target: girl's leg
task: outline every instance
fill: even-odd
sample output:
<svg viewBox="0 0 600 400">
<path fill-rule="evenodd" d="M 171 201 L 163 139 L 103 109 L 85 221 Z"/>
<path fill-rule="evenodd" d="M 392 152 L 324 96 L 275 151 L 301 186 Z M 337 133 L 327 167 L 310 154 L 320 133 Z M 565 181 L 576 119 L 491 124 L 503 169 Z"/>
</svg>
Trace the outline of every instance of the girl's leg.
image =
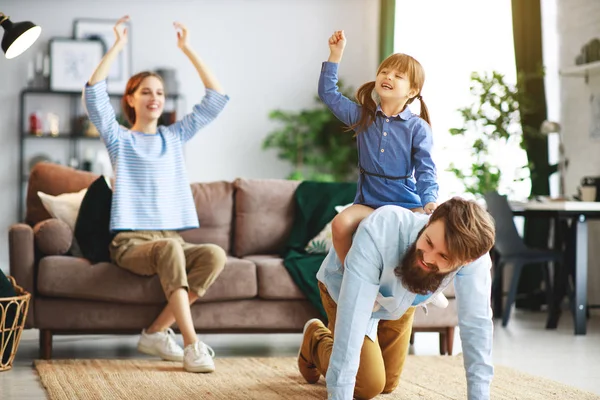
<svg viewBox="0 0 600 400">
<path fill-rule="evenodd" d="M 373 209 L 367 206 L 358 204 L 353 204 L 335 217 L 332 222 L 332 243 L 338 257 L 343 264 L 352 244 L 352 237 L 358 226 L 361 221 L 373 212 Z"/>
</svg>

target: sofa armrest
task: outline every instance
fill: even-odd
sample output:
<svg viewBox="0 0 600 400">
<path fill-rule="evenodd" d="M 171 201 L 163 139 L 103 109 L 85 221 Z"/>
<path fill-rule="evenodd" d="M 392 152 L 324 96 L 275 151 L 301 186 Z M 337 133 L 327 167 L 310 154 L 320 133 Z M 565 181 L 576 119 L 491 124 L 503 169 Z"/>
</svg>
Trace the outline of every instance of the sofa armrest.
<svg viewBox="0 0 600 400">
<path fill-rule="evenodd" d="M 14 224 L 9 229 L 9 255 L 10 275 L 14 277 L 18 285 L 31 294 L 28 314 L 25 325 L 28 329 L 34 326 L 33 308 L 35 289 L 35 256 L 34 235 L 33 230 L 29 225 L 23 224 Z"/>
<path fill-rule="evenodd" d="M 33 227 L 33 231 L 35 247 L 45 255 L 62 255 L 68 252 L 71 247 L 73 240 L 73 232 L 67 223 L 55 218 L 51 218 L 43 221 L 39 222 Z"/>
</svg>

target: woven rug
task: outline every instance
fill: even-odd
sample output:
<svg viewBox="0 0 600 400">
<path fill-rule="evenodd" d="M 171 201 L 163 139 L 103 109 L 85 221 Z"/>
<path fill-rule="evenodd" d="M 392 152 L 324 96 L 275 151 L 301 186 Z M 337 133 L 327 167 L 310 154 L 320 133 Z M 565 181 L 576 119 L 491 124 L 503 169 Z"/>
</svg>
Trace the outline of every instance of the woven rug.
<svg viewBox="0 0 600 400">
<path fill-rule="evenodd" d="M 316 385 L 307 384 L 296 370 L 296 359 L 291 357 L 275 358 L 220 358 L 215 359 L 217 371 L 211 374 L 196 374 L 184 372 L 181 363 L 146 360 L 62 360 L 36 361 L 35 365 L 50 400 L 83 399 L 141 399 L 146 400 L 215 399 L 270 400 L 293 399 L 325 399 L 327 395 L 323 377 Z M 377 397 L 382 400 L 449 399 L 466 399 L 466 386 L 462 357 L 408 356 L 400 385 L 394 393 Z M 524 374 L 505 367 L 497 366 L 492 386 L 492 399 L 497 400 L 531 399 L 536 400 L 560 399 L 565 400 L 571 399 L 584 400 L 600 398 L 596 395 L 545 379 Z"/>
</svg>

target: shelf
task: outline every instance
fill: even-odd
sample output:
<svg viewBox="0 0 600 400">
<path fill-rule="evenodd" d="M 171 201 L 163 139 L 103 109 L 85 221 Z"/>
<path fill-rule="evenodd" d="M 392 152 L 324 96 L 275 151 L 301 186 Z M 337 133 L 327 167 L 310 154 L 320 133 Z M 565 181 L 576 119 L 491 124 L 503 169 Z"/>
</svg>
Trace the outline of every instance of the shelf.
<svg viewBox="0 0 600 400">
<path fill-rule="evenodd" d="M 31 134 L 28 132 L 23 132 L 22 135 L 23 139 L 85 139 L 91 139 L 96 140 L 100 138 L 99 136 L 94 136 L 96 137 L 75 134 L 67 133 L 60 133 L 56 136 L 53 136 L 48 133 L 44 133 L 43 135 L 39 136 Z"/>
<path fill-rule="evenodd" d="M 22 90 L 21 94 L 29 94 L 52 95 L 75 96 L 82 96 L 83 86 L 81 91 L 74 92 L 62 91 L 53 91 L 49 89 L 33 88 L 26 88 Z M 168 99 L 178 99 L 180 95 L 178 94 L 167 94 L 166 97 Z M 122 93 L 116 94 L 109 94 L 110 97 L 122 97 Z"/>
<path fill-rule="evenodd" d="M 595 62 L 574 66 L 570 67 L 560 70 L 560 75 L 564 76 L 581 77 L 588 77 L 590 73 L 600 73 L 600 61 L 595 61 Z"/>
</svg>

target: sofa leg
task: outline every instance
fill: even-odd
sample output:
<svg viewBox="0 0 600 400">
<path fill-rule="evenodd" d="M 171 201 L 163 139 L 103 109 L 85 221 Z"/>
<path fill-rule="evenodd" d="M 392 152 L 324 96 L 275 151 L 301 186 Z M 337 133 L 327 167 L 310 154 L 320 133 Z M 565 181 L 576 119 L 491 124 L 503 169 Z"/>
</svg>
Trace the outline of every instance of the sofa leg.
<svg viewBox="0 0 600 400">
<path fill-rule="evenodd" d="M 447 333 L 446 331 L 443 331 L 439 332 L 439 338 L 440 354 L 442 355 L 446 355 L 447 353 L 447 343 L 446 336 L 447 338 Z"/>
<path fill-rule="evenodd" d="M 52 358 L 52 344 L 53 336 L 51 331 L 42 329 L 39 333 L 39 337 L 40 357 L 41 359 L 48 360 Z"/>
<path fill-rule="evenodd" d="M 414 345 L 414 332 L 411 332 L 410 339 L 409 341 L 410 345 Z"/>
<path fill-rule="evenodd" d="M 447 350 L 447 354 L 451 356 L 453 352 L 453 348 L 454 336 L 455 328 L 453 327 L 448 327 L 446 331 Z"/>
</svg>

